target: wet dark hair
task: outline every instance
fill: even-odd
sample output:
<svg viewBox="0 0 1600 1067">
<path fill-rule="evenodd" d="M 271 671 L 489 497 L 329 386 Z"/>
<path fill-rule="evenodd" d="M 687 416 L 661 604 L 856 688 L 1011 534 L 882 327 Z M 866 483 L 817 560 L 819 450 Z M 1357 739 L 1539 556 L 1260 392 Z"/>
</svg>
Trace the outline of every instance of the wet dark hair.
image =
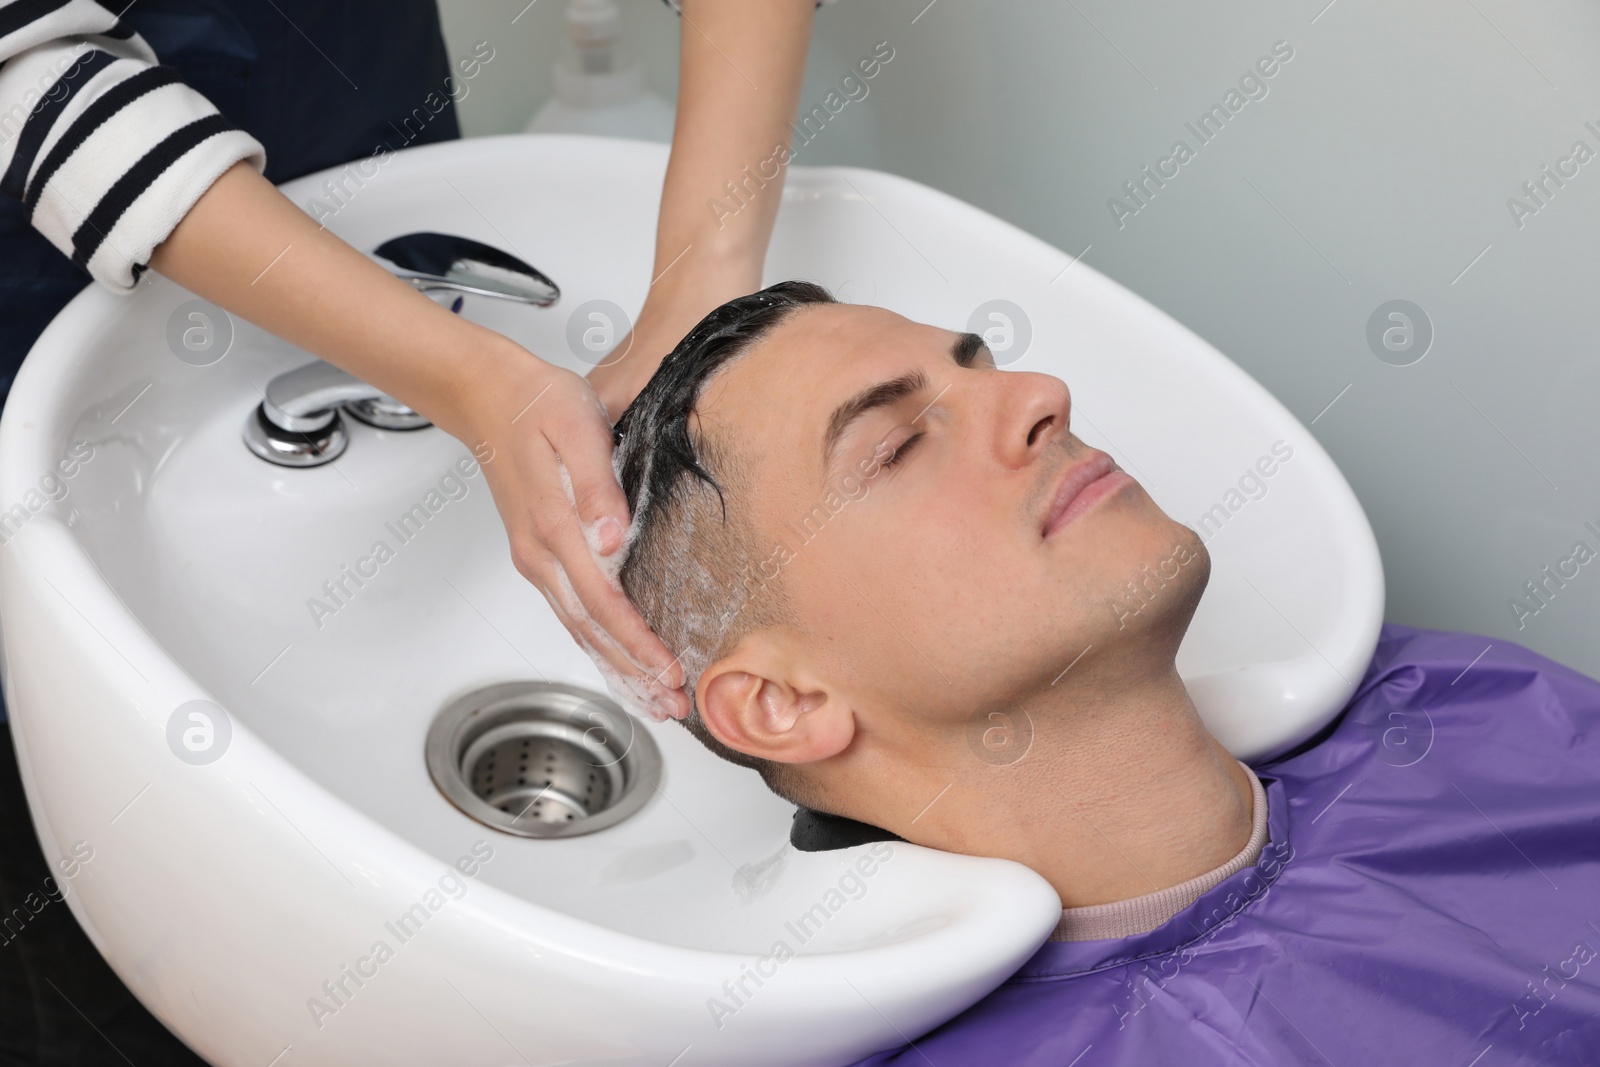
<svg viewBox="0 0 1600 1067">
<path fill-rule="evenodd" d="M 748 632 L 792 618 L 780 580 L 751 582 L 757 532 L 738 495 L 749 484 L 735 443 L 695 429 L 694 410 L 708 380 L 744 354 L 801 307 L 838 303 L 824 287 L 805 281 L 786 281 L 730 301 L 710 312 L 674 348 L 615 425 L 616 465 L 632 518 L 628 554 L 619 574 L 624 592 L 683 665 L 692 708 L 682 723 L 712 752 L 733 763 L 757 770 L 774 793 L 805 806 L 803 783 L 793 766 L 743 754 L 723 744 L 708 731 L 692 698 L 699 674 Z"/>
</svg>

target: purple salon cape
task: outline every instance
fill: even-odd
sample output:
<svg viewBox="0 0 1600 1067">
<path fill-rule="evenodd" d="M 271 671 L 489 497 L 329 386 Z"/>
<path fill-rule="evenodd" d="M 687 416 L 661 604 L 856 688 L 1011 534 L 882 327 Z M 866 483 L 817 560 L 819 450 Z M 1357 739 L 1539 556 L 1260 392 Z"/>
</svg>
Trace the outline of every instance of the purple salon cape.
<svg viewBox="0 0 1600 1067">
<path fill-rule="evenodd" d="M 1101 1066 L 1453 1065 L 1457 1067 L 1600 1065 L 1600 683 L 1511 642 L 1385 623 L 1373 660 L 1347 708 L 1316 736 L 1290 753 L 1253 767 L 1266 789 L 1269 839 L 1255 867 L 1235 873 L 1154 931 L 1124 939 L 1045 944 L 1017 973 L 975 1006 L 911 1043 L 861 1060 L 862 1065 L 1097 1067 Z"/>
</svg>

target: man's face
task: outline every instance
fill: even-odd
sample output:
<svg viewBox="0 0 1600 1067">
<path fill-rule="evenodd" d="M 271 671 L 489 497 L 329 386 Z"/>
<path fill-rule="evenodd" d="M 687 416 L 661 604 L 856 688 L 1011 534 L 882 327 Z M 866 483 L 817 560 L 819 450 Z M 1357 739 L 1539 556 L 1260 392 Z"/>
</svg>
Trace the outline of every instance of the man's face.
<svg viewBox="0 0 1600 1067">
<path fill-rule="evenodd" d="M 957 726 L 990 702 L 1020 700 L 1050 688 L 1080 656 L 1117 657 L 1136 644 L 1171 658 L 1207 579 L 1210 561 L 1195 534 L 1166 516 L 1138 483 L 1069 431 L 1071 400 L 1065 384 L 1049 375 L 997 370 L 976 338 L 910 321 L 880 307 L 815 305 L 798 310 L 746 355 L 710 381 L 696 407 L 697 428 L 724 442 L 751 485 L 728 504 L 748 511 L 758 532 L 746 585 L 759 598 L 762 584 L 778 576 L 798 622 L 789 634 L 812 668 L 880 729 L 911 744 L 915 731 L 945 722 Z M 1089 485 L 1063 512 L 1074 485 Z"/>
</svg>

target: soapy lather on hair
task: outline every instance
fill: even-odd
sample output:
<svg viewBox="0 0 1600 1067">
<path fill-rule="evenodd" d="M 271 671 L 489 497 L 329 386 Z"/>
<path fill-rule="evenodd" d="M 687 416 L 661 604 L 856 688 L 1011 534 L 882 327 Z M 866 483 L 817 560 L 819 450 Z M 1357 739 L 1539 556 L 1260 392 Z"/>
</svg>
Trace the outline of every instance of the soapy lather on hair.
<svg viewBox="0 0 1600 1067">
<path fill-rule="evenodd" d="M 619 650 L 638 672 L 627 676 L 619 671 L 583 635 L 576 635 L 579 646 L 589 655 L 614 698 L 630 712 L 661 722 L 681 716 L 674 715 L 667 704 L 653 696 L 653 690 L 663 684 L 600 627 L 584 607 L 563 567 L 556 562 L 556 590 L 563 610 L 571 619 L 584 621 L 608 643 L 609 648 Z M 623 532 L 622 543 L 608 556 L 601 554 L 602 528 L 606 523 L 617 524 L 617 519 L 607 516 L 593 522 L 579 522 L 594 562 L 611 586 L 621 592 L 620 575 L 631 542 L 632 526 Z M 569 473 L 564 464 L 558 461 L 558 470 L 566 496 L 576 512 L 575 494 Z"/>
</svg>

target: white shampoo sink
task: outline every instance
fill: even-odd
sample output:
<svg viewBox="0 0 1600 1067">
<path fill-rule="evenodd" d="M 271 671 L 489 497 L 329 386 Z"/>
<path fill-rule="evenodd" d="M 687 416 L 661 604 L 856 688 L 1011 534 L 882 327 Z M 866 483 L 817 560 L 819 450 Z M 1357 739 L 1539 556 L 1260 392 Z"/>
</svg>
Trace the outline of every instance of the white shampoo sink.
<svg viewBox="0 0 1600 1067">
<path fill-rule="evenodd" d="M 268 380 L 309 357 L 239 319 L 219 361 L 182 349 L 193 295 L 160 278 L 124 299 L 90 286 L 44 332 L 20 374 L 0 428 L 0 594 L 6 694 L 34 821 L 78 921 L 138 998 L 214 1065 L 838 1065 L 915 1036 L 981 998 L 1031 955 L 1054 925 L 1060 904 L 1046 882 L 1023 866 L 892 842 L 808 854 L 788 845 L 792 807 L 769 794 L 755 774 L 718 761 L 677 725 L 623 719 L 660 750 L 660 776 L 630 816 L 595 833 L 549 840 L 509 834 L 475 822 L 436 788 L 423 757 L 430 725 L 446 707 L 492 685 L 546 682 L 604 695 L 601 678 L 511 563 L 497 512 L 467 448 L 437 429 L 390 433 L 351 421 L 349 451 L 330 465 L 300 471 L 267 464 L 246 450 L 240 432 Z M 1170 515 L 1206 526 L 1214 578 L 1178 661 L 1214 731 L 1243 759 L 1304 739 L 1344 705 L 1372 653 L 1383 606 L 1376 545 L 1350 489 L 1306 429 L 1241 371 L 1180 325 L 1090 268 L 980 211 L 903 179 L 862 170 L 792 170 L 766 279 L 811 278 L 852 299 L 960 330 L 986 300 L 1022 307 L 1031 339 L 1011 366 L 1059 374 L 1074 389 L 1074 429 L 1140 479 Z M 403 152 L 348 190 L 329 227 L 364 251 L 407 231 L 466 234 L 529 260 L 564 290 L 549 310 L 468 297 L 463 313 L 580 372 L 566 339 L 572 310 L 600 298 L 636 313 L 647 287 L 665 147 L 604 139 L 526 136 L 462 141 Z M 1278 444 L 1269 495 L 1241 494 L 1239 480 Z M 286 185 L 297 204 L 321 194 L 330 172 Z"/>
</svg>

